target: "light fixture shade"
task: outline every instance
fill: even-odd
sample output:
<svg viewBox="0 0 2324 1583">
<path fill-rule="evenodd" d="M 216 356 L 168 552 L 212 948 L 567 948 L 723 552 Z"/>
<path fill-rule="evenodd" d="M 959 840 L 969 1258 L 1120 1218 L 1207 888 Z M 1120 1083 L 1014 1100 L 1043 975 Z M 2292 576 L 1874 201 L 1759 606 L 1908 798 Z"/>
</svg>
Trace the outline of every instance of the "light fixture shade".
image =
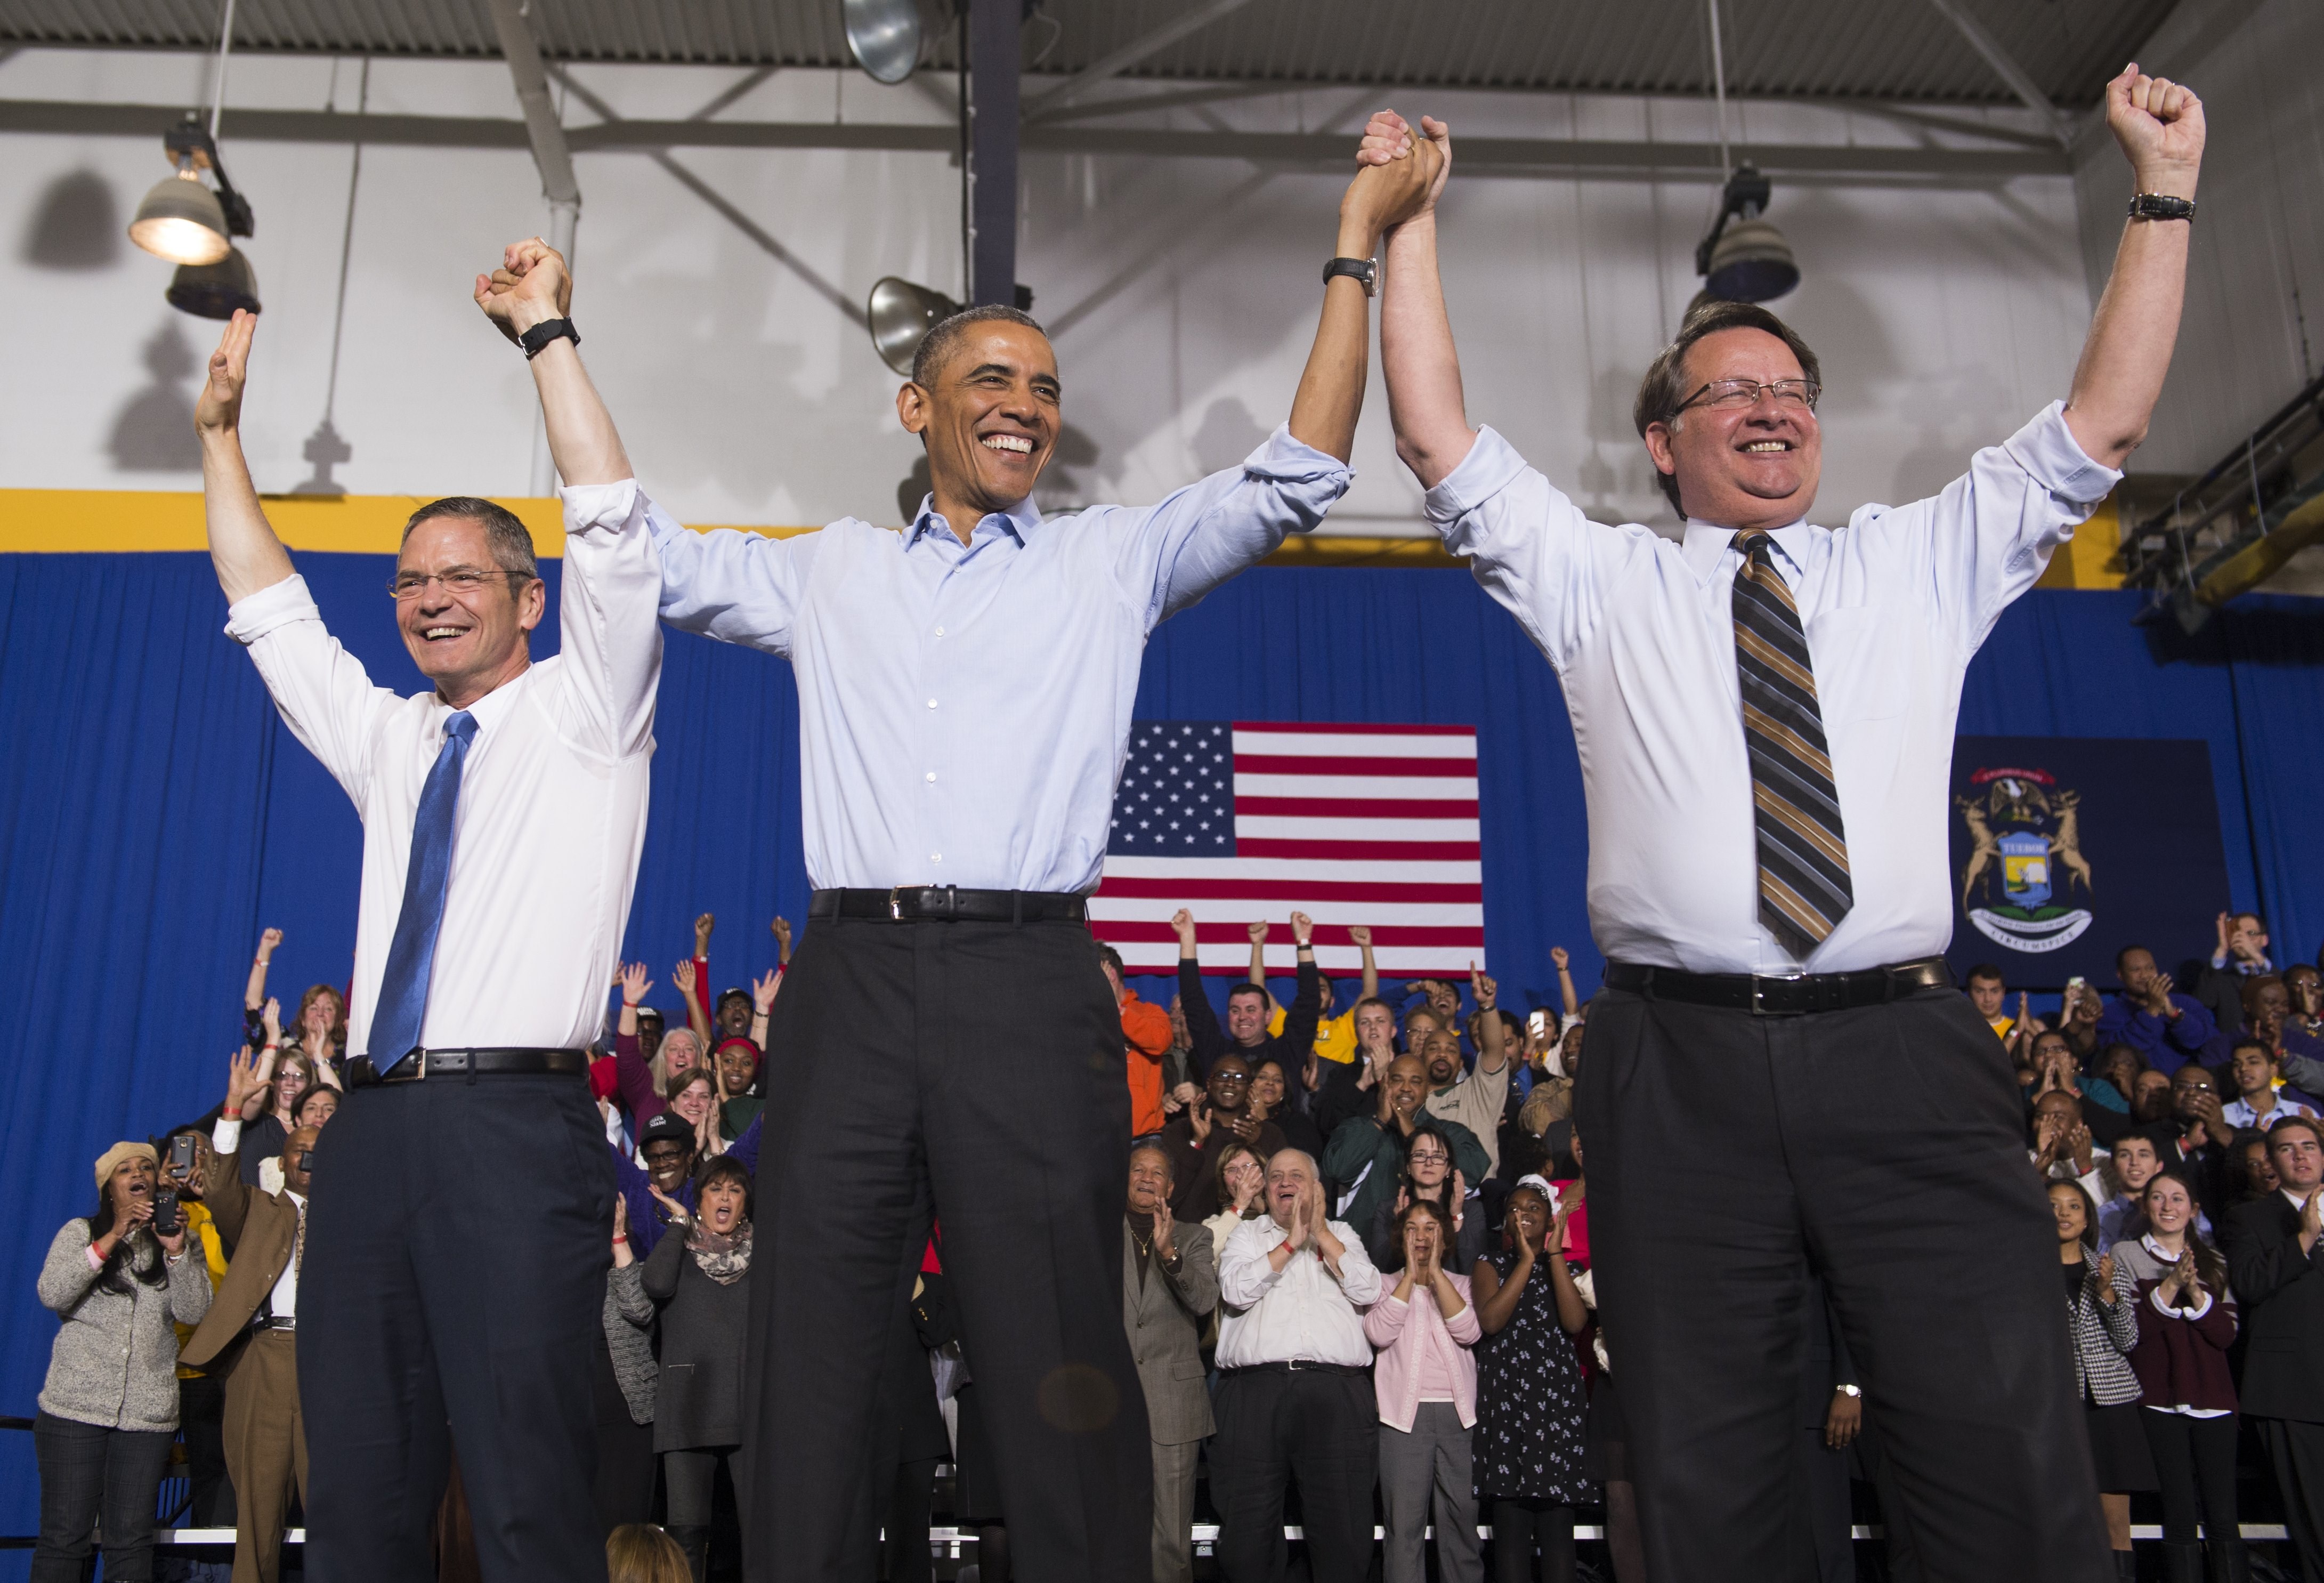
<svg viewBox="0 0 2324 1583">
<path fill-rule="evenodd" d="M 876 282 L 871 291 L 867 314 L 872 338 L 881 357 L 893 371 L 908 377 L 920 343 L 936 324 L 961 310 L 960 305 L 935 291 L 893 277 L 884 277 Z"/>
<path fill-rule="evenodd" d="M 261 310 L 254 273 L 245 255 L 230 245 L 224 258 L 208 264 L 184 264 L 176 269 L 164 298 L 171 306 L 196 316 L 217 319 L 230 319 L 237 309 L 257 314 Z"/>
<path fill-rule="evenodd" d="M 922 45 L 922 25 L 917 0 L 843 0 L 843 22 L 847 42 L 859 66 L 877 81 L 892 86 L 908 79 L 918 61 Z"/>
<path fill-rule="evenodd" d="M 159 181 L 143 198 L 128 228 L 128 236 L 140 247 L 171 263 L 195 265 L 213 264 L 225 258 L 231 249 L 226 216 L 217 194 L 190 171 Z"/>
<path fill-rule="evenodd" d="M 1762 218 L 1748 218 L 1728 226 L 1711 252 L 1704 292 L 1713 299 L 1742 302 L 1761 302 L 1781 297 L 1797 286 L 1802 274 L 1787 241 L 1776 227 Z"/>
</svg>

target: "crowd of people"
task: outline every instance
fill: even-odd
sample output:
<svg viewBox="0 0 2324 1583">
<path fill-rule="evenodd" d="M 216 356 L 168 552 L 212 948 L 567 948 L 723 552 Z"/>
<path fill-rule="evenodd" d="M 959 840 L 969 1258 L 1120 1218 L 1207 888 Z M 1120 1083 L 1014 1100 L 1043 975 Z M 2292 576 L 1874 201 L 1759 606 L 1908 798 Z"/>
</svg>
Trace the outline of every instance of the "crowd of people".
<svg viewBox="0 0 2324 1583">
<path fill-rule="evenodd" d="M 1388 1583 L 1421 1583 L 1429 1532 L 1445 1583 L 1577 1578 L 1576 1514 L 1601 1523 L 1618 1583 L 1644 1579 L 1611 1337 L 1593 1304 L 1583 1144 L 1572 1117 L 1589 1015 L 1558 950 L 1559 1004 L 1517 1015 L 1485 973 L 1383 985 L 1360 926 L 1361 976 L 1346 1002 L 1314 964 L 1310 919 L 1292 912 L 1296 987 L 1280 1004 L 1260 963 L 1269 925 L 1250 925 L 1251 968 L 1215 1012 L 1182 910 L 1178 986 L 1167 1008 L 1138 995 L 1111 949 L 1100 951 L 1118 1006 L 1135 1136 L 1124 1139 L 1123 1312 L 1153 1440 L 1156 1579 L 1193 1577 L 1194 1524 L 1214 1520 L 1217 1571 L 1230 1579 L 1281 1578 L 1291 1523 L 1317 1580 L 1364 1578 L 1379 1528 Z M 2046 1019 L 1987 966 L 1965 985 L 2024 1094 L 2028 1168 L 2047 1180 L 2083 1413 L 2120 1577 L 2131 1578 L 2133 1501 L 2159 1509 L 2164 1578 L 2246 1579 L 2239 1469 L 2263 1464 L 2306 1577 L 2324 1577 L 2324 976 L 2305 962 L 2278 967 L 2257 916 L 2220 917 L 2216 952 L 2172 976 L 2143 947 L 2123 949 L 2111 994 L 2074 978 Z M 248 1041 L 226 1061 L 220 1105 L 150 1141 L 117 1143 L 95 1162 L 96 1208 L 59 1229 L 37 1282 L 60 1322 L 35 1430 L 42 1492 L 34 1583 L 77 1579 L 100 1529 L 107 1578 L 154 1578 L 157 1491 L 182 1439 L 180 1526 L 235 1528 L 234 1583 L 273 1583 L 304 1491 L 306 1462 L 295 1350 L 308 1174 L 341 1093 L 346 1002 L 331 985 L 308 987 L 287 1025 L 265 983 L 280 933 L 264 932 L 244 992 Z M 713 996 L 708 914 L 671 976 L 679 1008 L 653 1007 L 651 969 L 626 965 L 589 1079 L 619 1184 L 598 1353 L 598 1504 L 618 1579 L 732 1576 L 739 1463 L 752 1454 L 742 1384 L 762 1111 L 784 1105 L 785 1052 L 765 1043 L 793 939 L 778 919 L 770 971 Z M 928 1578 L 934 1515 L 972 1531 L 986 1583 L 1009 1577 L 1008 1532 L 969 1356 L 945 1286 L 940 1220 L 881 1380 L 877 1476 L 858 1518 L 887 1579 Z M 1801 1393 L 1803 1551 L 1822 1578 L 1854 1577 L 1849 1523 L 1887 1485 L 1878 1418 L 1820 1292 L 1809 1292 Z M 463 1577 L 457 1480 L 447 1494 L 440 1576 Z M 1888 1523 L 1891 1574 L 1911 1577 L 1913 1546 L 1945 1542 Z"/>
</svg>

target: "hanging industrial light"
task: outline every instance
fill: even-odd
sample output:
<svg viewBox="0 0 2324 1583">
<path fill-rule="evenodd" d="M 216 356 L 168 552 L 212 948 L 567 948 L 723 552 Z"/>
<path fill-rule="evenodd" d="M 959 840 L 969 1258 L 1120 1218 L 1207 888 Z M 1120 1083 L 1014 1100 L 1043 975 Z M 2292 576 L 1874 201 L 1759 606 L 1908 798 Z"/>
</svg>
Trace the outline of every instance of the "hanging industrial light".
<svg viewBox="0 0 2324 1583">
<path fill-rule="evenodd" d="M 231 42 L 235 0 L 224 0 L 208 125 L 193 111 L 166 132 L 163 145 L 176 173 L 153 187 L 140 203 L 127 233 L 141 248 L 179 266 L 164 296 L 175 307 L 208 317 L 229 318 L 236 307 L 258 310 L 254 277 L 247 260 L 233 247 L 232 238 L 254 234 L 254 218 L 247 201 L 235 190 L 223 168 L 217 144 Z M 201 178 L 206 170 L 217 179 L 215 191 Z"/>
<path fill-rule="evenodd" d="M 1711 231 L 1697 246 L 1696 269 L 1706 280 L 1702 294 L 1715 300 L 1757 303 L 1780 297 L 1798 286 L 1802 274 L 1788 242 L 1777 227 L 1759 218 L 1771 196 L 1772 185 L 1766 175 L 1747 162 L 1729 177 L 1724 188 L 1720 212 Z"/>
<path fill-rule="evenodd" d="M 884 277 L 873 284 L 866 312 L 872 340 L 881 357 L 896 373 L 909 377 L 916 353 L 926 336 L 941 320 L 961 311 L 961 306 L 936 291 L 893 277 Z"/>
<path fill-rule="evenodd" d="M 844 30 L 850 50 L 860 67 L 876 81 L 892 86 L 907 79 L 918 65 L 923 44 L 921 18 L 917 0 L 842 0 Z"/>
<path fill-rule="evenodd" d="M 182 264 L 174 273 L 164 299 L 174 308 L 196 316 L 217 319 L 230 319 L 237 310 L 256 313 L 261 310 L 254 269 L 240 249 L 230 247 L 224 257 L 208 264 Z"/>
<path fill-rule="evenodd" d="M 1696 250 L 1696 270 L 1707 279 L 1694 302 L 1707 300 L 1757 303 L 1782 296 L 1798 285 L 1801 273 L 1788 242 L 1777 227 L 1761 218 L 1773 191 L 1769 179 L 1747 160 L 1738 167 L 1732 162 L 1729 140 L 1724 85 L 1723 45 L 1718 0 L 1706 0 L 1720 162 L 1727 174 L 1719 214 Z"/>
</svg>

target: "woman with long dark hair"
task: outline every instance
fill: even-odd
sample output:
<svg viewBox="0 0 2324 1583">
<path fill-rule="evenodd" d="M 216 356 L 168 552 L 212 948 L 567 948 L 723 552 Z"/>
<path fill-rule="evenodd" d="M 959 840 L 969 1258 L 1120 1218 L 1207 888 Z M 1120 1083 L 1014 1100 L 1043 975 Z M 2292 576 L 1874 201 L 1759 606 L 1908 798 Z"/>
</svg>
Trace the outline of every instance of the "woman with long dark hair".
<svg viewBox="0 0 2324 1583">
<path fill-rule="evenodd" d="M 2142 1420 L 2163 1495 L 2164 1575 L 2169 1583 L 2200 1583 L 2209 1548 L 2213 1578 L 2239 1579 L 2249 1575 L 2237 1524 L 2236 1393 L 2227 1357 L 2237 1330 L 2237 1314 L 2224 1261 L 2196 1229 L 2195 1195 L 2186 1176 L 2168 1170 L 2149 1181 L 2142 1201 L 2149 1228 L 2144 1236 L 2115 1244 L 2114 1285 L 2136 1313 L 2139 1338 L 2129 1359 L 2141 1386 Z M 2201 1526 L 2209 1542 L 2198 1541 L 2199 1510 Z"/>
<path fill-rule="evenodd" d="M 2103 1510 L 2118 1574 L 2125 1583 L 2134 1577 L 2129 1495 L 2157 1488 L 2151 1455 L 2137 1405 L 2142 1389 L 2127 1358 L 2138 1341 L 2138 1324 L 2134 1304 L 2123 1298 L 2114 1283 L 2116 1260 L 2097 1251 L 2097 1208 L 2078 1181 L 2052 1181 L 2047 1190 L 2058 1235 L 2070 1336 L 2074 1347 L 2077 1381 L 2088 1426 Z"/>
<path fill-rule="evenodd" d="M 705 1577 L 716 1467 L 732 1460 L 742 1440 L 742 1365 L 753 1238 L 752 1177 L 741 1162 L 723 1154 L 702 1167 L 696 1183 L 697 1210 L 693 1215 L 657 1190 L 654 1195 L 684 1234 L 663 1236 L 645 1263 L 643 1290 L 659 1311 L 660 1368 L 656 1394 L 654 1446 L 662 1461 L 669 1532 L 686 1553 L 696 1583 Z M 748 1478 L 733 1477 L 739 1498 L 747 1498 Z"/>
<path fill-rule="evenodd" d="M 31 1583 L 79 1583 L 96 1529 L 103 1528 L 105 1578 L 128 1583 L 151 1580 L 157 1493 L 179 1422 L 178 1340 L 171 1323 L 198 1324 L 208 1310 L 212 1288 L 203 1260 L 189 1256 L 185 1218 L 171 1206 L 156 1231 L 159 1156 L 150 1144 L 123 1142 L 96 1161 L 97 1208 L 89 1217 L 67 1221 L 53 1240 L 37 1283 L 37 1295 L 62 1321 L 39 1402 L 33 1439 L 41 1481 L 40 1532 L 30 1571 Z"/>
<path fill-rule="evenodd" d="M 1572 1338 L 1588 1325 L 1588 1310 L 1566 1263 L 1569 1203 L 1561 1213 L 1555 1190 L 1539 1177 L 1528 1177 L 1513 1189 L 1505 1208 L 1500 1250 L 1475 1263 L 1472 1286 L 1482 1338 L 1477 1347 L 1477 1424 L 1471 1440 L 1475 1487 L 1490 1504 L 1497 1583 L 1530 1583 L 1537 1551 L 1544 1583 L 1571 1583 L 1576 1574 L 1572 1508 L 1595 1502 L 1598 1495 L 1583 1470 L 1585 1389 Z"/>
</svg>

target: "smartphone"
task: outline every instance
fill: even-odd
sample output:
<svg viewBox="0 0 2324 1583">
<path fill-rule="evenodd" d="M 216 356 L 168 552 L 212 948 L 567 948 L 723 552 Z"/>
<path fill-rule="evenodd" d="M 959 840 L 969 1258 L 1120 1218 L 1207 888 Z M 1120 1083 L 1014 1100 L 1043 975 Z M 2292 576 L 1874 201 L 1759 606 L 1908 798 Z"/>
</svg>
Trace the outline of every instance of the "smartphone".
<svg viewBox="0 0 2324 1583">
<path fill-rule="evenodd" d="M 155 1195 L 152 1228 L 158 1236 L 174 1236 L 182 1229 L 178 1192 L 165 1188 Z"/>
<path fill-rule="evenodd" d="M 169 1166 L 171 1171 L 190 1171 L 196 1164 L 198 1140 L 194 1134 L 182 1133 L 171 1139 Z"/>
<path fill-rule="evenodd" d="M 311 1150 L 301 1150 L 298 1157 L 298 1167 L 302 1172 L 311 1174 L 313 1168 L 313 1159 Z"/>
<path fill-rule="evenodd" d="M 1528 1015 L 1527 1025 L 1529 1037 L 1536 1040 L 1546 1038 L 1549 1028 L 1548 1014 L 1545 1010 L 1536 1009 Z"/>
</svg>

